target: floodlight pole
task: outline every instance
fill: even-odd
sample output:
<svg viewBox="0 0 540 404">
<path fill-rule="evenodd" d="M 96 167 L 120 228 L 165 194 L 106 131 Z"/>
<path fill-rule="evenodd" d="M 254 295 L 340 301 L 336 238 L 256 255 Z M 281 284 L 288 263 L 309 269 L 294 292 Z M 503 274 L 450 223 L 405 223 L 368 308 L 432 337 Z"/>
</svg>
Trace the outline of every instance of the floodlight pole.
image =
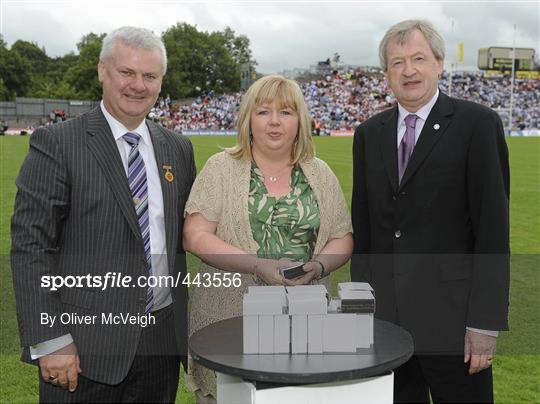
<svg viewBox="0 0 540 404">
<path fill-rule="evenodd" d="M 514 24 L 513 43 L 512 53 L 511 84 L 511 92 L 509 114 L 509 125 L 510 135 L 512 130 L 513 112 L 514 87 L 515 64 L 515 54 L 516 48 L 515 44 L 516 40 L 516 24 Z"/>
</svg>

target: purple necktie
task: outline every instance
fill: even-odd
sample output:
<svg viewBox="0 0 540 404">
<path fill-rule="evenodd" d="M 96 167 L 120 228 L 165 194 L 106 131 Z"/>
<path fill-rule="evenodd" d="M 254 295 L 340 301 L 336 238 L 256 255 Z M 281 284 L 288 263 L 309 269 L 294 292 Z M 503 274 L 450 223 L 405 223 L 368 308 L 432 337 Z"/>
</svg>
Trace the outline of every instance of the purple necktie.
<svg viewBox="0 0 540 404">
<path fill-rule="evenodd" d="M 406 131 L 398 148 L 398 165 L 399 181 L 400 183 L 415 145 L 415 131 L 416 123 L 418 116 L 413 114 L 410 114 L 405 117 Z"/>
<path fill-rule="evenodd" d="M 128 132 L 122 137 L 131 147 L 128 157 L 128 181 L 138 219 L 138 222 L 144 245 L 144 248 L 148 265 L 148 276 L 152 275 L 150 237 L 149 215 L 148 206 L 148 192 L 147 179 L 145 165 L 139 150 L 140 135 Z M 153 304 L 153 290 L 148 286 L 146 299 L 145 314 L 149 313 Z"/>
</svg>

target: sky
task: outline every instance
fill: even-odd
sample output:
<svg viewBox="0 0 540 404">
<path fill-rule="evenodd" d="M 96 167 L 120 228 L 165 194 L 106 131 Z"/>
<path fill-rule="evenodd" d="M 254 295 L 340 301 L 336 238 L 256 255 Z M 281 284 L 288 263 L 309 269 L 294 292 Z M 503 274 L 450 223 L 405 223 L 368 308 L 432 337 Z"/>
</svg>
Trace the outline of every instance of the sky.
<svg viewBox="0 0 540 404">
<path fill-rule="evenodd" d="M 273 73 L 296 68 L 306 68 L 337 53 L 345 64 L 378 66 L 377 46 L 385 31 L 396 22 L 411 18 L 428 18 L 439 30 L 446 42 L 446 70 L 457 58 L 457 43 L 463 42 L 465 59 L 459 70 L 476 70 L 478 49 L 491 46 L 514 46 L 532 48 L 538 52 L 540 45 L 540 1 L 369 1 L 286 1 L 213 1 L 209 2 L 169 1 L 119 1 L 113 0 L 47 1 L 0 0 L 0 32 L 9 46 L 18 39 L 33 42 L 44 48 L 49 56 L 60 56 L 76 49 L 76 43 L 88 32 L 103 33 L 123 25 L 143 26 L 159 34 L 177 23 L 189 23 L 204 31 L 219 31 L 229 26 L 238 34 L 244 34 L 250 39 L 253 55 L 258 63 L 257 70 L 262 73 Z"/>
</svg>

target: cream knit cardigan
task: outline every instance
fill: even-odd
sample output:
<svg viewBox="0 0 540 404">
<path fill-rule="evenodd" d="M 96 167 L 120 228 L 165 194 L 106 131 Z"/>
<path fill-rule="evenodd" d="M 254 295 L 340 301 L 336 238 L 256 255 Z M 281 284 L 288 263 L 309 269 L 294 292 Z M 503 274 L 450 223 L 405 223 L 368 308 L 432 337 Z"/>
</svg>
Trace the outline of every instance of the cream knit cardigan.
<svg viewBox="0 0 540 404">
<path fill-rule="evenodd" d="M 185 208 L 185 215 L 197 212 L 203 214 L 206 220 L 218 222 L 216 234 L 220 239 L 255 256 L 259 247 L 253 238 L 248 213 L 248 196 L 251 174 L 251 161 L 235 159 L 225 152 L 221 152 L 210 157 L 195 181 Z M 337 178 L 326 163 L 317 157 L 308 161 L 299 163 L 303 172 L 317 199 L 320 217 L 320 227 L 313 255 L 318 255 L 329 239 L 343 237 L 348 233 L 353 233 L 350 217 L 344 197 Z M 251 274 L 241 274 L 241 287 L 190 287 L 189 335 L 210 324 L 224 319 L 242 315 L 242 298 L 249 285 L 260 284 L 260 280 Z M 190 373 L 186 379 L 188 386 L 194 389 L 200 388 L 203 394 L 210 394 L 216 396 L 215 376 L 213 372 L 190 361 Z M 200 274 L 207 272 L 211 274 L 222 271 L 201 262 Z M 320 282 L 330 288 L 330 280 L 328 276 Z"/>
</svg>

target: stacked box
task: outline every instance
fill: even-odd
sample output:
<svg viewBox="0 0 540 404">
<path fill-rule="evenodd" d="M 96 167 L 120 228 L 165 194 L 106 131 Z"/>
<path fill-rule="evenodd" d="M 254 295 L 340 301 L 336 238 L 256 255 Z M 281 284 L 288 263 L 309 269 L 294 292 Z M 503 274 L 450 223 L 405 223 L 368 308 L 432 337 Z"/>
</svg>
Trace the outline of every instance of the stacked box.
<svg viewBox="0 0 540 404">
<path fill-rule="evenodd" d="M 375 301 L 372 292 L 365 290 L 341 290 L 338 292 L 341 302 L 341 313 L 374 313 L 375 309 Z"/>
<path fill-rule="evenodd" d="M 366 290 L 371 292 L 374 293 L 374 291 L 370 284 L 365 282 L 344 282 L 338 284 L 338 293 L 342 290 Z"/>
<path fill-rule="evenodd" d="M 244 295 L 243 304 L 243 352 L 252 354 L 259 353 L 271 354 L 275 352 L 276 329 L 275 324 L 275 316 L 283 316 L 286 311 L 287 302 L 284 287 L 266 286 L 261 287 L 248 287 L 248 293 Z M 283 339 L 283 326 L 276 328 L 282 337 L 277 339 L 283 344 L 288 345 L 288 337 L 286 342 Z M 283 350 L 280 344 L 278 349 Z M 288 336 L 288 330 L 287 329 L 286 334 Z"/>
<path fill-rule="evenodd" d="M 349 352 L 351 353 L 356 352 L 357 345 L 356 340 L 357 326 L 355 314 L 331 313 L 324 317 L 323 324 L 323 352 Z"/>
<path fill-rule="evenodd" d="M 322 353 L 322 316 L 327 314 L 328 304 L 327 306 L 326 288 L 314 288 L 312 293 L 309 292 L 309 288 L 299 288 L 297 287 L 287 288 L 288 311 L 292 318 L 291 324 L 292 328 L 291 336 L 292 340 L 291 351 L 293 354 L 298 353 Z"/>
<path fill-rule="evenodd" d="M 355 330 L 357 348 L 369 348 L 374 341 L 373 332 L 373 328 L 375 305 L 375 299 L 373 294 L 373 290 L 369 284 L 363 283 L 350 282 L 346 284 L 339 284 L 338 292 L 341 302 L 341 313 L 354 313 L 356 317 L 356 332 Z"/>
<path fill-rule="evenodd" d="M 248 354 L 259 354 L 259 335 L 258 331 L 259 327 L 258 323 L 259 317 L 258 315 L 249 315 L 243 314 L 243 353 Z"/>
<path fill-rule="evenodd" d="M 307 315 L 291 315 L 291 354 L 303 354 L 307 353 L 307 335 L 308 331 L 307 326 Z"/>
<path fill-rule="evenodd" d="M 285 288 L 281 286 L 249 287 L 243 303 L 244 345 L 244 353 L 269 353 L 318 354 L 325 352 L 354 353 L 359 348 L 369 348 L 373 342 L 373 329 L 375 302 L 373 289 L 368 283 L 348 282 L 338 285 L 338 298 L 328 299 L 328 293 L 324 285 L 304 285 Z"/>
<path fill-rule="evenodd" d="M 323 339 L 324 319 L 325 315 L 321 314 L 313 314 L 308 316 L 307 324 L 308 326 L 308 333 L 307 350 L 309 354 L 323 354 Z"/>
<path fill-rule="evenodd" d="M 327 297 L 328 295 L 328 291 L 324 285 L 319 284 L 317 285 L 307 285 L 287 286 L 286 291 L 288 295 L 297 294 L 319 294 L 323 295 Z"/>
<path fill-rule="evenodd" d="M 279 354 L 288 354 L 290 351 L 290 341 L 291 323 L 290 316 L 286 314 L 280 315 L 274 315 L 274 353 Z"/>
</svg>

